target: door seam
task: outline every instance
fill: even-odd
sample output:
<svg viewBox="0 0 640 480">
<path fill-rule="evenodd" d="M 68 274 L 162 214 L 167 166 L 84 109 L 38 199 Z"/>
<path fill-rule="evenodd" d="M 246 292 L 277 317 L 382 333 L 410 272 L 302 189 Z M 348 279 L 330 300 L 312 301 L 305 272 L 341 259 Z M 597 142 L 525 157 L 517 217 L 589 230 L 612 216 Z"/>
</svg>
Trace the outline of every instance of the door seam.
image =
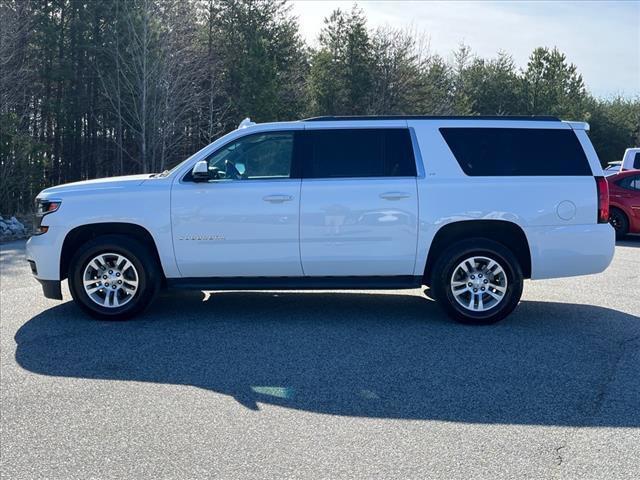
<svg viewBox="0 0 640 480">
<path fill-rule="evenodd" d="M 302 189 L 303 179 L 300 179 L 298 200 L 298 241 L 299 261 L 301 269 L 302 275 L 306 276 L 304 269 L 302 258 L 301 241 L 301 235 L 302 213 L 301 207 L 302 205 Z"/>
</svg>

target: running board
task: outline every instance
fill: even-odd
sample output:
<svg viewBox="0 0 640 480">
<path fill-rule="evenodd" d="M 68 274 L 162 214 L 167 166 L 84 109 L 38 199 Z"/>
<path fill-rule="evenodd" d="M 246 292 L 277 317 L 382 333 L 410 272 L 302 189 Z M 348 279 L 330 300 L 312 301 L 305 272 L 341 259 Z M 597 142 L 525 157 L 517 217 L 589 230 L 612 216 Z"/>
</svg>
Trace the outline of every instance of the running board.
<svg viewBox="0 0 640 480">
<path fill-rule="evenodd" d="M 339 277 L 207 277 L 167 278 L 167 287 L 172 288 L 207 290 L 335 290 L 402 289 L 419 288 L 423 284 L 421 276 L 343 276 Z"/>
</svg>

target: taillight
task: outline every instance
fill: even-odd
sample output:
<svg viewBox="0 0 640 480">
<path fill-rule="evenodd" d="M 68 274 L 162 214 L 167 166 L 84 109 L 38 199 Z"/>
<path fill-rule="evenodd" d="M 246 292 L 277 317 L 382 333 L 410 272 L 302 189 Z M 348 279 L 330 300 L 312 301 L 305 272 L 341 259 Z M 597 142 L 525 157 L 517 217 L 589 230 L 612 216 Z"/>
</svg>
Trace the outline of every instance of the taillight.
<svg viewBox="0 0 640 480">
<path fill-rule="evenodd" d="M 608 223 L 609 219 L 609 189 L 607 180 L 603 177 L 597 176 L 599 177 L 595 177 L 597 187 L 598 203 L 598 223 Z"/>
</svg>

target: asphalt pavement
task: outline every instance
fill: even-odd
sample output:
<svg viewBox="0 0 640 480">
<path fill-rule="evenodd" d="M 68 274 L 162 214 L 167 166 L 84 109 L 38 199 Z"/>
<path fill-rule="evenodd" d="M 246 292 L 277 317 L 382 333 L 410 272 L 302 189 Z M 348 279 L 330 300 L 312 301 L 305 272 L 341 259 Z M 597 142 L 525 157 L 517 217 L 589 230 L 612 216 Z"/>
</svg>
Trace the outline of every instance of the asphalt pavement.
<svg viewBox="0 0 640 480">
<path fill-rule="evenodd" d="M 461 326 L 448 319 L 422 290 L 328 292 L 167 292 L 141 318 L 126 322 L 100 322 L 84 316 L 72 303 L 65 283 L 63 303 L 44 298 L 24 259 L 24 242 L 0 245 L 0 343 L 1 475 L 3 479 L 220 478 L 401 479 L 524 478 L 640 479 L 640 237 L 619 243 L 612 266 L 600 275 L 525 283 L 524 299 L 512 315 L 497 325 L 482 327 Z"/>
</svg>

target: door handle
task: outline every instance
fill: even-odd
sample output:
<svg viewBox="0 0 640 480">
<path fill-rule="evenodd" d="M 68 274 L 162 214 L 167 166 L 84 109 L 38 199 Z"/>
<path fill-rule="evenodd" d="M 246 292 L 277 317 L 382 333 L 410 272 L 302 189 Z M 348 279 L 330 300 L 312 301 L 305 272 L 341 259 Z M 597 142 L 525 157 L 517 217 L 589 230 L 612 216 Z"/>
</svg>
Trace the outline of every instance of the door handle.
<svg viewBox="0 0 640 480">
<path fill-rule="evenodd" d="M 386 192 L 381 194 L 380 193 L 380 198 L 387 200 L 391 200 L 391 201 L 403 199 L 408 198 L 412 195 L 411 194 L 407 192 Z"/>
<path fill-rule="evenodd" d="M 274 203 L 282 203 L 287 201 L 291 201 L 294 197 L 290 195 L 269 195 L 264 197 L 263 196 L 263 200 L 267 202 Z"/>
</svg>

